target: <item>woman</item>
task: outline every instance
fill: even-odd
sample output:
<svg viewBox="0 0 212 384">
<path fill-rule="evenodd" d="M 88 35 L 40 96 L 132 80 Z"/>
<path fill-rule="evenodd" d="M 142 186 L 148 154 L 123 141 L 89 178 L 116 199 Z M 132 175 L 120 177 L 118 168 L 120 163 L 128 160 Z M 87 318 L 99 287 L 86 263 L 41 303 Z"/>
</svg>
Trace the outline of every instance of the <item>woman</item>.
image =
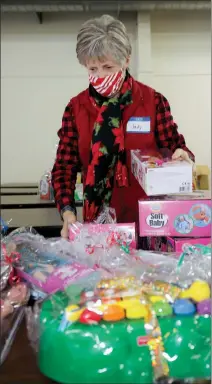
<svg viewBox="0 0 212 384">
<path fill-rule="evenodd" d="M 166 148 L 172 151 L 173 159 L 185 160 L 189 162 L 194 162 L 194 156 L 186 146 L 184 137 L 178 133 L 176 124 L 174 123 L 169 104 L 165 97 L 151 88 L 133 79 L 128 70 L 131 53 L 131 44 L 125 28 L 122 22 L 106 14 L 99 18 L 87 21 L 81 28 L 77 37 L 76 51 L 79 62 L 87 68 L 89 77 L 89 88 L 70 100 L 65 110 L 62 121 L 62 127 L 58 133 L 60 140 L 55 163 L 52 172 L 52 181 L 57 207 L 64 221 L 61 235 L 66 238 L 68 234 L 68 224 L 76 222 L 76 211 L 74 203 L 74 192 L 77 172 L 82 171 L 84 186 L 84 221 L 94 221 L 104 204 L 115 208 L 118 222 L 132 222 L 137 221 L 138 210 L 137 201 L 146 195 L 130 172 L 130 149 L 142 149 L 153 155 L 160 148 Z M 140 117 L 146 117 L 145 128 Z M 136 128 L 131 122 L 137 118 Z"/>
</svg>

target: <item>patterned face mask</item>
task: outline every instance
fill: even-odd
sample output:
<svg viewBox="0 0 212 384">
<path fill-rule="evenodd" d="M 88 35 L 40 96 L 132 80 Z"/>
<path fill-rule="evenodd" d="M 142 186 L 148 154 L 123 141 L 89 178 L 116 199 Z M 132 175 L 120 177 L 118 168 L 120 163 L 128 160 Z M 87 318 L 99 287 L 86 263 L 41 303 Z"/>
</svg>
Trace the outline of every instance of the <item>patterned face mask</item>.
<svg viewBox="0 0 212 384">
<path fill-rule="evenodd" d="M 121 70 L 115 73 L 102 78 L 96 76 L 90 75 L 89 76 L 89 81 L 90 83 L 96 91 L 97 92 L 104 97 L 111 97 L 117 94 L 119 91 L 122 85 L 123 81 L 125 77 L 125 71 L 121 69 Z"/>
</svg>

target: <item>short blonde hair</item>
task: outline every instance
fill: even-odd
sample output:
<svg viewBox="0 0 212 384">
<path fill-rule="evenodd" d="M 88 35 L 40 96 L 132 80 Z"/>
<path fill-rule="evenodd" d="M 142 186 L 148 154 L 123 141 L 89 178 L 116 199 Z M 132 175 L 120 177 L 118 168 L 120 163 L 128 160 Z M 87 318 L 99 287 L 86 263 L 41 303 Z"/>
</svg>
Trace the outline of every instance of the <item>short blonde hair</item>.
<svg viewBox="0 0 212 384">
<path fill-rule="evenodd" d="M 77 39 L 76 51 L 78 60 L 79 60 L 80 64 L 85 65 L 89 59 L 97 59 L 101 60 L 106 58 L 109 56 L 113 58 L 117 64 L 122 65 L 125 61 L 131 54 L 132 49 L 129 37 L 127 33 L 125 25 L 121 21 L 116 19 L 111 16 L 107 15 L 100 16 L 102 17 L 89 20 L 83 24 L 78 34 Z"/>
</svg>

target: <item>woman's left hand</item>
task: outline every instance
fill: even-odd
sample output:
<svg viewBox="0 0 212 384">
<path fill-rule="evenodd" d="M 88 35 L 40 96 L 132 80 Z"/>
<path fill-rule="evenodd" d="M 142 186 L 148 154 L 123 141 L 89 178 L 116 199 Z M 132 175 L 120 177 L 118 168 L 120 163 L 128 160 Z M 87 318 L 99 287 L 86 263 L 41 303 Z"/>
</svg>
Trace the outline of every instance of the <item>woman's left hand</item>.
<svg viewBox="0 0 212 384">
<path fill-rule="evenodd" d="M 172 156 L 172 159 L 175 160 L 186 161 L 190 163 L 192 165 L 193 169 L 193 173 L 195 176 L 196 172 L 196 169 L 195 164 L 190 158 L 187 151 L 182 150 L 184 149 L 178 148 L 178 150 L 177 148 Z"/>
</svg>

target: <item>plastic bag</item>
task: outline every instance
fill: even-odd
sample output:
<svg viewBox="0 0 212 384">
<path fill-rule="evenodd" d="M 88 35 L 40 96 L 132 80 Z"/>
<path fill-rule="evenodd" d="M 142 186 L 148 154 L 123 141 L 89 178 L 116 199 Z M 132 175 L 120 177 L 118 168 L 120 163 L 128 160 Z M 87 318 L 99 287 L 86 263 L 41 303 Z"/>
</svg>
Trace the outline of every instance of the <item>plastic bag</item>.
<svg viewBox="0 0 212 384">
<path fill-rule="evenodd" d="M 171 283 L 184 282 L 184 286 L 191 284 L 195 275 L 206 281 L 210 281 L 211 275 L 211 248 L 207 247 L 195 247 L 185 244 L 183 256 L 183 264 L 181 261 L 180 253 L 153 252 L 141 250 L 136 250 L 133 244 L 135 244 L 133 235 L 135 228 L 133 224 L 118 225 L 116 224 L 109 225 L 95 224 L 82 225 L 77 223 L 70 228 L 73 247 L 76 254 L 80 255 L 87 253 L 91 255 L 90 260 L 97 266 L 109 271 L 113 274 L 122 273 L 127 270 L 135 270 L 143 277 L 151 274 L 152 279 L 160 273 L 161 277 L 165 279 L 168 277 Z M 177 267 L 181 264 L 181 269 Z"/>
<path fill-rule="evenodd" d="M 134 223 L 126 224 L 94 224 L 96 223 L 88 224 L 82 224 L 78 223 L 73 224 L 69 226 L 69 240 L 72 242 L 76 241 L 80 241 L 81 243 L 86 244 L 91 247 L 98 244 L 102 244 L 102 246 L 107 247 L 112 244 L 116 244 L 126 246 L 135 250 L 136 246 L 136 240 L 135 225 Z"/>
<path fill-rule="evenodd" d="M 42 373 L 53 380 L 66 383 L 148 383 L 159 382 L 168 383 L 170 379 L 183 380 L 193 380 L 210 379 L 211 371 L 210 340 L 211 326 L 210 287 L 207 281 L 202 280 L 202 275 L 207 275 L 205 271 L 208 267 L 207 257 L 201 255 L 194 249 L 190 249 L 180 260 L 171 254 L 167 257 L 162 255 L 158 261 L 159 254 L 144 252 L 142 261 L 137 252 L 137 259 L 132 257 L 132 264 L 135 270 L 122 270 L 124 274 L 103 279 L 97 272 L 86 279 L 81 279 L 67 287 L 63 292 L 58 292 L 42 302 L 32 310 L 27 309 L 27 320 L 29 337 L 32 344 L 38 353 L 38 364 Z M 186 261 L 189 257 L 194 259 L 198 255 L 203 259 L 199 266 L 195 266 L 195 274 L 193 264 Z M 185 285 L 185 272 L 190 276 Z M 174 269 L 170 275 L 171 268 Z"/>
<path fill-rule="evenodd" d="M 184 250 L 182 254 L 176 253 L 156 252 L 146 251 L 140 250 L 134 253 L 134 257 L 139 260 L 143 263 L 151 263 L 151 270 L 148 270 L 147 273 L 153 279 L 157 278 L 158 274 L 162 277 L 161 278 L 173 284 L 179 284 L 185 288 L 191 284 L 197 278 L 209 282 L 211 281 L 211 248 L 205 246 L 199 247 L 192 246 L 188 245 L 184 245 Z M 143 273 L 143 278 L 145 278 L 146 270 Z"/>
<path fill-rule="evenodd" d="M 50 160 L 49 167 L 47 165 L 47 167 L 39 182 L 39 194 L 41 199 L 44 200 L 50 200 L 54 201 L 54 191 L 52 185 L 52 176 L 51 172 L 53 164 L 55 160 L 58 147 L 58 144 L 55 144 L 54 148 L 52 152 L 52 159 Z"/>
<path fill-rule="evenodd" d="M 103 206 L 103 207 L 99 214 L 97 218 L 94 222 L 96 224 L 113 224 L 117 222 L 115 209 L 112 208 L 107 206 Z"/>
<path fill-rule="evenodd" d="M 30 293 L 25 283 L 19 281 L 19 279 L 14 279 L 14 274 L 13 270 L 12 265 L 8 263 L 4 258 L 4 254 L 1 253 L 1 273 L 0 277 L 1 305 L 1 313 L 0 320 L 1 324 L 0 347 L 0 360 L 1 364 L 5 361 L 15 337 L 18 327 L 23 317 L 24 313 L 24 308 L 29 298 Z"/>
<path fill-rule="evenodd" d="M 72 281 L 82 276 L 86 276 L 94 271 L 86 262 L 86 258 L 84 254 L 76 253 L 71 245 L 68 241 L 59 238 L 47 239 L 37 234 L 36 231 L 31 228 L 21 228 L 14 231 L 8 236 L 3 241 L 6 247 L 6 253 L 11 254 L 12 262 L 17 271 L 18 275 L 29 283 L 36 297 L 42 297 L 63 288 Z M 15 259 L 13 258 L 14 252 L 17 256 Z M 80 261 L 84 260 L 84 264 Z"/>
</svg>

